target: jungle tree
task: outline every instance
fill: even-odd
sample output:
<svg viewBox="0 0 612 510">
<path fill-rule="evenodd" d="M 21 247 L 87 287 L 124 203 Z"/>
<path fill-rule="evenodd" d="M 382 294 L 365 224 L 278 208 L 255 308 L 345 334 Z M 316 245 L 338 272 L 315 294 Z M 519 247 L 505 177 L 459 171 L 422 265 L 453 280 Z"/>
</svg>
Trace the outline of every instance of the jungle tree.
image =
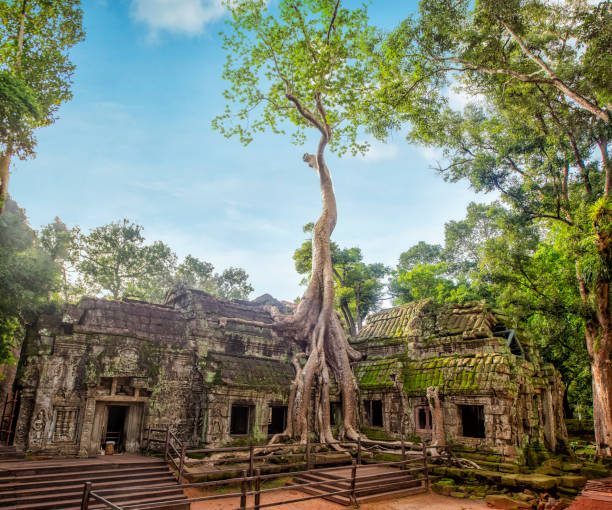
<svg viewBox="0 0 612 510">
<path fill-rule="evenodd" d="M 248 144 L 255 133 L 268 129 L 284 134 L 289 125 L 293 125 L 294 141 L 303 141 L 308 131 L 314 131 L 319 137 L 316 153 L 304 155 L 303 160 L 318 176 L 322 198 L 322 212 L 314 227 L 312 235 L 313 252 L 311 277 L 302 299 L 289 317 L 273 312 L 274 324 L 232 319 L 228 320 L 274 329 L 299 345 L 299 352 L 293 359 L 296 375 L 290 390 L 287 429 L 278 437 L 295 437 L 305 442 L 307 438 L 309 409 L 313 406 L 311 396 L 316 388 L 315 426 L 321 442 L 332 442 L 329 398 L 331 372 L 342 395 L 344 435 L 352 440 L 358 438 L 358 388 L 350 367 L 350 361 L 359 359 L 361 355 L 348 344 L 339 316 L 334 308 L 334 282 L 330 238 L 337 221 L 337 208 L 330 172 L 324 156 L 328 148 L 339 153 L 364 151 L 368 148 L 357 140 L 362 120 L 362 99 L 373 82 L 373 67 L 367 58 L 374 32 L 368 23 L 366 8 L 349 10 L 342 7 L 339 0 L 280 0 L 276 17 L 268 14 L 265 1 L 249 0 L 231 5 L 231 31 L 224 36 L 224 47 L 228 53 L 223 77 L 231 84 L 224 94 L 227 100 L 240 106 L 235 113 L 228 105 L 224 114 L 214 120 L 213 125 L 227 137 L 238 136 L 243 143 Z"/>
<path fill-rule="evenodd" d="M 497 191 L 516 215 L 517 226 L 523 221 L 551 232 L 573 267 L 573 283 L 580 297 L 580 307 L 593 378 L 594 418 L 598 455 L 612 456 L 612 310 L 609 303 L 612 268 L 612 166 L 609 153 L 612 125 L 610 117 L 612 74 L 610 46 L 612 39 L 612 6 L 610 2 L 519 0 L 445 1 L 423 0 L 418 17 L 408 19 L 388 38 L 381 61 L 381 78 L 384 101 L 395 105 L 395 114 L 372 116 L 378 134 L 407 120 L 411 122 L 410 140 L 444 147 L 449 164 L 439 169 L 449 180 L 467 179 L 478 192 Z M 472 107 L 459 114 L 445 106 L 444 87 L 455 85 L 480 98 L 482 108 Z"/>
<path fill-rule="evenodd" d="M 11 159 L 15 156 L 23 159 L 33 156 L 36 143 L 33 132 L 35 128 L 52 124 L 60 104 L 71 98 L 71 78 L 74 68 L 68 54 L 70 48 L 83 39 L 82 22 L 82 13 L 79 0 L 0 0 L 0 109 L 4 114 L 0 119 L 0 214 L 4 209 L 4 204 L 7 194 Z"/>
</svg>

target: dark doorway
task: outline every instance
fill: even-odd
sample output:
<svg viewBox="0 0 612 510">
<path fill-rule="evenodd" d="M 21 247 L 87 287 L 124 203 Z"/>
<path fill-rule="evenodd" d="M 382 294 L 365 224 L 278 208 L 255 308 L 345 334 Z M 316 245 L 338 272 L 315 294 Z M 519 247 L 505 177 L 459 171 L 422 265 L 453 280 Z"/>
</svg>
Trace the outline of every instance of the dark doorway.
<svg viewBox="0 0 612 510">
<path fill-rule="evenodd" d="M 465 437 L 480 438 L 484 438 L 485 436 L 484 406 L 480 405 L 460 405 L 462 424 L 462 435 Z"/>
<path fill-rule="evenodd" d="M 232 405 L 231 411 L 230 434 L 233 435 L 247 435 L 250 431 L 251 406 L 241 405 Z"/>
<path fill-rule="evenodd" d="M 287 406 L 271 406 L 271 420 L 268 426 L 268 433 L 269 435 L 281 433 L 286 429 L 287 421 Z"/>
<path fill-rule="evenodd" d="M 121 451 L 124 441 L 124 429 L 127 407 L 128 406 L 108 406 L 108 416 L 106 428 L 106 432 L 103 443 L 104 444 L 109 441 L 114 441 L 114 450 L 117 452 Z"/>
<path fill-rule="evenodd" d="M 383 427 L 383 423 L 382 400 L 365 400 L 364 405 L 366 416 L 366 422 L 369 426 L 376 427 Z"/>
<path fill-rule="evenodd" d="M 382 401 L 380 400 L 372 400 L 372 426 L 377 427 L 383 427 L 383 422 Z"/>
<path fill-rule="evenodd" d="M 431 412 L 429 406 L 420 406 L 415 409 L 416 413 L 416 426 L 417 430 L 426 431 L 431 431 Z"/>
</svg>

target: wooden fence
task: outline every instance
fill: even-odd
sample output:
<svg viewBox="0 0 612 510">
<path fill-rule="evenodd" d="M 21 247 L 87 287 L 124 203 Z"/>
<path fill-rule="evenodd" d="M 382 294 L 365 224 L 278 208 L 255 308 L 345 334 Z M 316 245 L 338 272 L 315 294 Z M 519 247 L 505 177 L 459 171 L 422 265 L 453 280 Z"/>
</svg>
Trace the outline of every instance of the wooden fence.
<svg viewBox="0 0 612 510">
<path fill-rule="evenodd" d="M 240 485 L 240 491 L 199 497 L 178 499 L 155 503 L 119 506 L 110 501 L 104 495 L 106 490 L 96 490 L 89 481 L 85 483 L 81 509 L 88 510 L 91 502 L 98 502 L 113 510 L 158 510 L 198 502 L 230 498 L 239 498 L 240 502 L 238 510 L 254 510 L 332 496 L 347 496 L 356 504 L 356 485 L 360 482 L 376 480 L 380 475 L 359 475 L 359 471 L 366 466 L 397 467 L 422 481 L 425 490 L 429 489 L 429 459 L 440 457 L 435 447 L 420 445 L 409 443 L 392 444 L 379 441 L 340 441 L 332 444 L 345 448 L 350 448 L 350 452 L 355 454 L 355 458 L 350 457 L 351 475 L 345 478 L 333 478 L 333 484 L 349 482 L 349 489 L 328 491 L 320 494 L 286 500 L 279 502 L 262 502 L 265 496 L 274 492 L 329 486 L 330 480 L 302 483 L 267 489 L 261 489 L 262 482 L 289 477 L 298 477 L 305 474 L 330 473 L 339 470 L 345 470 L 347 465 L 332 467 L 316 468 L 317 459 L 312 450 L 317 448 L 333 446 L 329 443 L 285 444 L 274 445 L 199 449 L 186 449 L 184 444 L 168 429 L 148 429 L 145 439 L 146 444 L 145 451 L 157 450 L 162 451 L 161 447 L 151 448 L 153 444 L 162 445 L 166 460 L 176 467 L 179 484 L 156 486 L 150 490 L 174 488 L 211 488 L 222 485 Z M 244 457 L 233 457 L 229 459 L 217 459 L 214 464 L 249 462 L 249 469 L 242 469 L 242 477 L 195 483 L 182 483 L 185 454 L 203 454 L 234 453 L 245 452 Z M 257 462 L 263 460 L 268 461 L 274 457 L 273 450 L 303 450 L 296 453 L 279 453 L 276 457 L 290 458 L 301 457 L 302 461 L 282 464 L 285 469 L 301 466 L 306 469 L 286 472 L 263 474 L 261 467 L 256 467 Z M 379 462 L 369 459 L 369 465 L 362 464 L 364 445 L 373 446 L 399 447 L 402 460 L 393 462 Z M 124 489 L 113 489 L 113 494 L 138 490 L 146 490 L 146 487 L 133 487 Z M 396 482 L 384 487 L 386 492 L 397 490 L 403 482 Z M 152 434 L 165 432 L 165 440 L 153 438 Z M 248 498 L 252 499 L 252 504 L 248 505 Z M 172 454 L 178 457 L 177 462 Z"/>
</svg>

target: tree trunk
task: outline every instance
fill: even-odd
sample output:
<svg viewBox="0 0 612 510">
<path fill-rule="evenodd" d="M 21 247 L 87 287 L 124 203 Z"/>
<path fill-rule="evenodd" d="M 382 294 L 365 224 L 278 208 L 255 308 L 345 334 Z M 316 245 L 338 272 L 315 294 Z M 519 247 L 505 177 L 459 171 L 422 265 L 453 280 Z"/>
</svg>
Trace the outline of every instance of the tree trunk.
<svg viewBox="0 0 612 510">
<path fill-rule="evenodd" d="M 294 359 L 296 376 L 291 386 L 287 430 L 271 439 L 275 441 L 282 436 L 296 438 L 305 443 L 309 434 L 316 431 L 321 442 L 325 443 L 335 441 L 331 430 L 330 409 L 330 378 L 333 374 L 341 394 L 343 418 L 342 429 L 346 438 L 354 440 L 360 437 L 358 426 L 358 387 L 351 369 L 350 361 L 360 359 L 361 355 L 349 345 L 338 314 L 334 308 L 334 277 L 331 256 L 330 238 L 336 224 L 337 216 L 336 202 L 330 174 L 324 159 L 324 151 L 328 141 L 328 135 L 323 134 L 316 155 L 304 154 L 304 159 L 318 174 L 322 198 L 322 212 L 313 230 L 312 275 L 304 296 L 291 316 L 282 316 L 277 313 L 271 313 L 276 321 L 272 324 L 226 317 L 223 322 L 231 321 L 275 329 L 279 334 L 291 339 L 299 345 L 308 359 L 303 367 Z M 311 409 L 314 413 L 314 431 L 309 426 Z"/>
<path fill-rule="evenodd" d="M 428 401 L 431 414 L 432 424 L 431 422 L 432 430 L 432 435 L 431 446 L 440 447 L 446 447 L 445 440 L 444 416 L 439 397 L 439 392 L 437 387 L 427 387 L 426 394 Z M 432 451 L 432 455 L 440 453 L 438 452 Z"/>
<path fill-rule="evenodd" d="M 7 197 L 8 199 L 8 192 L 9 170 L 11 157 L 11 153 L 7 150 L 5 154 L 0 155 L 0 214 L 4 213 Z"/>
<path fill-rule="evenodd" d="M 597 455 L 601 457 L 608 457 L 612 455 L 612 402 L 610 389 L 612 388 L 612 369 L 610 365 L 610 354 L 608 351 L 607 355 L 603 353 L 594 359 L 591 364 L 593 383 L 593 408 L 594 428 L 597 447 Z"/>
<path fill-rule="evenodd" d="M 341 311 L 349 330 L 349 334 L 354 337 L 356 336 L 357 332 L 356 325 L 349 308 L 348 304 L 344 303 L 340 305 Z"/>
<path fill-rule="evenodd" d="M 362 320 L 360 308 L 360 292 L 361 282 L 357 282 L 356 297 L 356 308 L 357 328 L 357 332 L 359 332 L 362 328 Z"/>
<path fill-rule="evenodd" d="M 585 322 L 585 333 L 587 349 L 591 362 L 593 393 L 593 407 L 594 431 L 598 457 L 612 457 L 612 368 L 610 362 L 610 356 L 612 349 L 612 326 L 610 318 L 609 295 L 609 283 L 605 281 L 594 282 L 592 290 L 588 288 L 581 277 L 577 263 L 577 274 L 580 293 L 583 303 L 587 306 L 591 305 L 594 309 L 592 315 Z"/>
</svg>

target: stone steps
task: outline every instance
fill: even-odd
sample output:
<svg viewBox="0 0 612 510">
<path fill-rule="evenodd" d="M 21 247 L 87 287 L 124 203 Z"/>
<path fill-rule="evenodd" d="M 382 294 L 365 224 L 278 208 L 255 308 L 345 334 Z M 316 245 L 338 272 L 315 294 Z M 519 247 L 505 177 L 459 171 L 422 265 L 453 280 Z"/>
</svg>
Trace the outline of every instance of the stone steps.
<svg viewBox="0 0 612 510">
<path fill-rule="evenodd" d="M 117 461 L 94 459 L 68 459 L 49 461 L 28 461 L 5 463 L 0 463 L 0 510 L 45 510 L 58 509 L 67 510 L 80 508 L 84 484 L 88 481 L 92 483 L 92 490 L 118 506 L 157 503 L 186 499 L 165 461 L 135 456 L 121 459 L 117 456 Z M 188 510 L 189 504 L 165 505 L 162 510 Z M 90 508 L 104 508 L 90 499 Z"/>
<path fill-rule="evenodd" d="M 375 466 L 368 466 L 358 468 L 355 486 L 355 497 L 360 504 L 376 500 L 403 496 L 422 492 L 426 490 L 423 484 L 423 480 L 415 477 L 417 469 L 410 469 L 404 470 L 379 468 Z M 305 473 L 292 479 L 296 489 L 308 494 L 317 495 L 323 495 L 324 499 L 346 506 L 353 505 L 349 494 L 331 494 L 338 491 L 350 490 L 351 481 L 345 479 L 350 477 L 350 468 L 343 470 L 324 472 Z M 300 487 L 299 485 L 313 482 L 326 482 L 321 485 L 305 487 Z"/>
</svg>

